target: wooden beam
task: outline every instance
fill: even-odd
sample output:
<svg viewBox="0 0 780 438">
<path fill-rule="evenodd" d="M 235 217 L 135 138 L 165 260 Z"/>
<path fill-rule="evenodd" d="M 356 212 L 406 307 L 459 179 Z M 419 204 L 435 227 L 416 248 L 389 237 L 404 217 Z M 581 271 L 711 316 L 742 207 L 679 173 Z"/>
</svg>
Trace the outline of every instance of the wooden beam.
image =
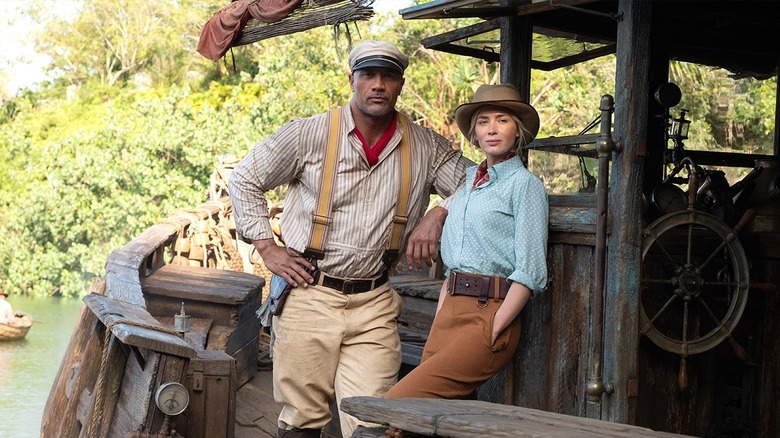
<svg viewBox="0 0 780 438">
<path fill-rule="evenodd" d="M 574 6 L 593 2 L 598 0 L 558 0 L 553 2 L 546 0 L 537 0 L 518 6 L 469 7 L 482 0 L 439 0 L 431 2 L 399 10 L 399 13 L 403 19 L 429 19 L 477 17 L 481 18 L 507 16 L 523 16 L 536 14 L 558 8 L 562 6 Z"/>
<path fill-rule="evenodd" d="M 468 56 L 490 62 L 499 62 L 500 58 L 499 54 L 494 52 L 472 48 L 454 44 L 442 44 L 444 45 L 432 46 L 423 46 L 425 47 L 457 55 Z"/>
<path fill-rule="evenodd" d="M 362 420 L 391 426 L 409 432 L 426 436 L 443 436 L 455 438 L 514 437 L 556 438 L 561 437 L 602 438 L 611 437 L 618 438 L 667 438 L 684 436 L 662 432 L 657 432 L 647 428 L 607 422 L 515 406 L 497 404 L 474 400 L 450 400 L 423 398 L 389 399 L 370 397 L 350 397 L 344 399 L 341 406 L 342 410 Z"/>
<path fill-rule="evenodd" d="M 584 135 L 577 135 L 545 138 L 541 139 L 536 139 L 524 148 L 528 150 L 539 150 L 545 152 L 554 152 L 577 156 L 592 158 L 597 158 L 597 153 L 594 146 L 584 147 L 582 145 L 594 145 L 598 137 L 598 134 L 588 134 Z"/>
<path fill-rule="evenodd" d="M 642 197 L 641 188 L 644 175 L 642 151 L 646 144 L 649 89 L 650 29 L 652 2 L 628 0 L 619 0 L 619 12 L 623 14 L 623 20 L 618 23 L 615 111 L 614 120 L 615 141 L 623 146 L 622 152 L 613 155 L 609 204 L 609 212 L 615 218 L 608 241 L 608 256 L 605 292 L 604 347 L 603 362 L 603 379 L 615 389 L 611 394 L 602 396 L 603 405 L 601 419 L 632 424 L 635 418 L 636 396 L 630 391 L 631 383 L 637 379 L 637 356 L 639 337 L 637 323 L 639 308 L 640 270 L 642 259 Z"/>
<path fill-rule="evenodd" d="M 505 84 L 511 84 L 517 87 L 521 98 L 528 103 L 530 98 L 532 49 L 533 43 L 532 39 L 533 33 L 531 17 L 505 17 L 500 19 L 501 32 L 500 41 L 501 82 Z M 517 5 L 518 0 L 501 0 L 505 3 Z"/>
<path fill-rule="evenodd" d="M 551 71 L 559 68 L 577 64 L 593 59 L 615 53 L 615 44 L 610 44 L 596 49 L 590 50 L 573 55 L 560 58 L 554 61 L 548 62 L 534 61 L 535 68 L 546 71 Z"/>
<path fill-rule="evenodd" d="M 500 23 L 498 19 L 493 19 L 482 22 L 461 28 L 423 39 L 422 42 L 425 47 L 450 43 L 495 30 L 500 28 Z"/>
<path fill-rule="evenodd" d="M 481 0 L 437 0 L 435 1 L 399 10 L 399 13 L 403 19 L 419 19 L 442 18 L 454 18 L 451 13 L 455 12 L 459 14 L 464 12 L 456 9 L 459 8 L 469 6 L 479 2 Z M 478 9 L 483 10 L 489 8 L 468 8 L 469 12 Z M 469 16 L 473 17 L 476 15 L 459 15 L 459 17 Z"/>
<path fill-rule="evenodd" d="M 685 150 L 685 156 L 689 156 L 697 165 L 704 166 L 734 167 L 745 168 L 754 168 L 756 160 L 771 160 L 777 158 L 770 155 L 749 154 L 728 152 L 718 152 L 695 150 Z M 666 152 L 667 157 L 666 162 L 671 162 L 672 149 L 667 149 Z"/>
</svg>

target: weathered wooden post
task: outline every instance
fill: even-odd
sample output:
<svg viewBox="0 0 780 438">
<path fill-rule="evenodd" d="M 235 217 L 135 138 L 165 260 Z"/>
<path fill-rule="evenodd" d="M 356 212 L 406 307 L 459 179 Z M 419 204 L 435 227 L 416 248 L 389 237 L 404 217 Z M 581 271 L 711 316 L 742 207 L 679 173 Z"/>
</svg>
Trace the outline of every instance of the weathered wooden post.
<svg viewBox="0 0 780 438">
<path fill-rule="evenodd" d="M 644 156 L 646 152 L 647 114 L 649 90 L 650 29 L 652 2 L 644 1 L 620 0 L 618 6 L 622 19 L 618 24 L 616 51 L 617 58 L 614 127 L 614 139 L 623 150 L 613 156 L 611 180 L 616 183 L 610 193 L 612 221 L 608 241 L 604 326 L 604 380 L 614 385 L 614 391 L 606 400 L 600 419 L 630 424 L 634 422 L 638 384 L 637 367 L 639 294 L 642 238 L 641 204 Z"/>
</svg>

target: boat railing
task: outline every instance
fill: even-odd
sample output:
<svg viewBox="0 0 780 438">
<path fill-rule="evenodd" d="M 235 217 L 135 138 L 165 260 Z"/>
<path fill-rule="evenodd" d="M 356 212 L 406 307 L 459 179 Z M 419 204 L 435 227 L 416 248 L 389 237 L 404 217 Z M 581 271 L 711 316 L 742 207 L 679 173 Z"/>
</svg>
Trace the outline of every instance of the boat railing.
<svg viewBox="0 0 780 438">
<path fill-rule="evenodd" d="M 207 236 L 216 229 L 226 238 L 232 213 L 229 198 L 223 197 L 218 200 L 207 202 L 193 209 L 183 210 L 151 226 L 123 247 L 112 252 L 108 258 L 106 265 L 106 296 L 136 305 L 145 306 L 141 283 L 141 279 L 150 275 L 166 264 L 173 262 L 204 266 L 208 259 L 205 253 L 212 244 Z M 186 243 L 199 246 L 199 260 L 180 255 L 184 252 L 176 246 Z"/>
</svg>

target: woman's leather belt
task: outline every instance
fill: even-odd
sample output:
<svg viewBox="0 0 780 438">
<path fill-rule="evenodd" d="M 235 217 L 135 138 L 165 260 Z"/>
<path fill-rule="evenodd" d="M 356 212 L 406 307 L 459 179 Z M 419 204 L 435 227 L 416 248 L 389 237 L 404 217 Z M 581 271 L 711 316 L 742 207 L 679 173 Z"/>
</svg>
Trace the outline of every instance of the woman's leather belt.
<svg viewBox="0 0 780 438">
<path fill-rule="evenodd" d="M 388 282 L 388 271 L 384 270 L 382 274 L 377 279 L 341 279 L 321 274 L 318 283 L 319 285 L 339 291 L 345 294 L 356 294 L 370 291 Z"/>
<path fill-rule="evenodd" d="M 466 273 L 452 270 L 450 274 L 448 288 L 448 292 L 452 295 L 463 295 L 477 297 L 480 302 L 486 303 L 490 297 L 496 301 L 505 298 L 509 289 L 510 283 L 506 278 L 500 277 Z"/>
</svg>

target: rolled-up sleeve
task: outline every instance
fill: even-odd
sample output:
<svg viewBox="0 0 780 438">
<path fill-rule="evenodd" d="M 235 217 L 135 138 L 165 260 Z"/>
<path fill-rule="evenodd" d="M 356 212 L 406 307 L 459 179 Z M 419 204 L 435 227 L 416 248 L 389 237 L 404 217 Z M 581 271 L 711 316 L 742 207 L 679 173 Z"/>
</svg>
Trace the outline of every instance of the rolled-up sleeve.
<svg viewBox="0 0 780 438">
<path fill-rule="evenodd" d="M 237 234 L 252 241 L 273 238 L 273 233 L 268 216 L 268 202 L 264 193 L 293 180 L 297 174 L 300 161 L 300 123 L 296 120 L 287 124 L 270 136 L 253 147 L 232 172 L 229 179 L 228 189 L 231 199 Z"/>
<path fill-rule="evenodd" d="M 434 171 L 430 173 L 433 178 L 432 184 L 436 193 L 442 198 L 442 202 L 437 205 L 448 210 L 452 195 L 463 185 L 465 178 L 465 169 L 476 164 L 456 150 L 442 137 L 432 135 L 431 142 L 437 149 L 437 158 L 434 162 Z"/>
<path fill-rule="evenodd" d="M 528 177 L 524 184 L 518 186 L 515 191 L 513 204 L 514 218 L 515 270 L 507 277 L 511 280 L 523 284 L 536 293 L 545 289 L 547 282 L 547 265 L 546 256 L 547 248 L 549 207 L 547 195 L 544 187 L 540 180 L 534 177 Z"/>
</svg>

